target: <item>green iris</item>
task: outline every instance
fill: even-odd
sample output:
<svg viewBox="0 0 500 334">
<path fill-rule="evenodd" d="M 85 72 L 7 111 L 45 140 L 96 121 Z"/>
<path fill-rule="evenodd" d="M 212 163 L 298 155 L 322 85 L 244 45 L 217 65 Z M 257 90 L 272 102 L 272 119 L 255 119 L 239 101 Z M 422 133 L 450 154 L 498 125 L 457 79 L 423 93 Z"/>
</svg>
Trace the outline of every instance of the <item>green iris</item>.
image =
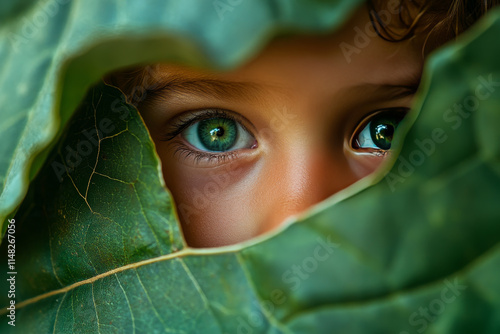
<svg viewBox="0 0 500 334">
<path fill-rule="evenodd" d="M 210 118 L 199 122 L 197 132 L 198 138 L 200 142 L 204 147 L 206 149 L 210 151 L 221 152 L 227 151 L 233 147 L 236 142 L 238 131 L 236 122 L 227 118 L 215 117 L 217 118 Z"/>
<path fill-rule="evenodd" d="M 400 112 L 385 112 L 377 115 L 371 120 L 370 125 L 370 133 L 372 140 L 375 145 L 381 149 L 386 150 L 390 150 L 395 131 L 402 119 L 404 118 L 404 114 Z"/>
</svg>

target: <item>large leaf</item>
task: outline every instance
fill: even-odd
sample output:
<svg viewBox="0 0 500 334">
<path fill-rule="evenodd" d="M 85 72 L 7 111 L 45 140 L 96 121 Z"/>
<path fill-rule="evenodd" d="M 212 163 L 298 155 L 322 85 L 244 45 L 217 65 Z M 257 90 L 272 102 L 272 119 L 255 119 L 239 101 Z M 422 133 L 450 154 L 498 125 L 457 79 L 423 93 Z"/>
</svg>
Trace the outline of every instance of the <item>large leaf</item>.
<svg viewBox="0 0 500 334">
<path fill-rule="evenodd" d="M 472 34 L 435 55 L 426 70 L 413 117 L 415 123 L 406 137 L 404 146 L 391 171 L 378 183 L 361 191 L 359 186 L 336 195 L 296 222 L 270 236 L 236 246 L 216 249 L 192 249 L 183 245 L 168 196 L 163 187 L 153 146 L 135 109 L 125 105 L 119 92 L 110 87 L 98 86 L 90 92 L 36 179 L 16 217 L 17 300 L 16 329 L 22 333 L 107 332 L 268 333 L 500 333 L 500 232 L 500 212 L 497 201 L 500 196 L 500 73 L 498 36 L 500 32 L 500 15 L 498 11 L 483 21 Z M 64 164 L 68 148 L 75 150 L 94 140 L 98 143 L 59 181 L 53 162 Z M 15 331 L 5 322 L 0 324 L 2 333 Z M 2 279 L 1 291 L 7 291 L 6 279 Z M 3 294 L 1 305 L 8 305 L 8 299 Z M 0 253 L 5 254 L 7 245 L 4 241 Z M 376 176 L 360 186 L 376 181 Z"/>
<path fill-rule="evenodd" d="M 25 196 L 30 179 L 35 175 L 49 152 L 47 148 L 54 140 L 83 97 L 89 86 L 110 70 L 135 63 L 165 60 L 198 66 L 231 67 L 253 55 L 274 34 L 291 30 L 310 31 L 323 31 L 340 25 L 361 0 L 306 1 L 302 0 L 291 2 L 287 0 L 217 1 L 191 0 L 147 0 L 143 1 L 95 0 L 25 0 L 21 1 L 3 1 L 0 5 L 0 62 L 3 68 L 0 72 L 1 103 L 0 146 L 0 230 L 7 216 L 13 212 Z"/>
</svg>

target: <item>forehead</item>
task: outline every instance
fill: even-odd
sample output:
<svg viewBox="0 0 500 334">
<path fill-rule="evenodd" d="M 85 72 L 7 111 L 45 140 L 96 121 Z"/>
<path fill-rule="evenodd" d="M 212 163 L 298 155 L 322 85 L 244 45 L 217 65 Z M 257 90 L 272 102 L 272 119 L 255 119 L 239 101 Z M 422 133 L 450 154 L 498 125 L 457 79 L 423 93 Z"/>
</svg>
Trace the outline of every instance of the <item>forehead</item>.
<svg viewBox="0 0 500 334">
<path fill-rule="evenodd" d="M 166 81 L 182 78 L 193 81 L 200 80 L 214 80 L 251 83 L 264 86 L 271 86 L 294 90 L 299 89 L 305 93 L 312 89 L 317 90 L 319 85 L 329 89 L 337 89 L 364 84 L 377 84 L 412 85 L 418 83 L 423 63 L 422 48 L 423 42 L 417 38 L 395 43 L 383 40 L 374 32 L 366 6 L 362 6 L 354 15 L 339 31 L 322 35 L 287 36 L 273 40 L 256 56 L 239 68 L 225 72 L 214 72 L 203 70 L 197 70 L 171 65 L 159 65 L 153 75 L 157 80 Z"/>
<path fill-rule="evenodd" d="M 252 97 L 263 92 L 279 91 L 283 95 L 294 96 L 298 92 L 305 97 L 312 98 L 350 93 L 356 95 L 367 87 L 374 88 L 388 86 L 417 87 L 419 82 L 423 64 L 422 47 L 423 41 L 416 38 L 396 43 L 387 41 L 381 38 L 374 32 L 367 7 L 363 5 L 339 31 L 321 35 L 286 36 L 271 41 L 260 53 L 238 68 L 225 72 L 219 72 L 187 68 L 183 66 L 160 64 L 150 73 L 163 89 L 162 94 L 191 94 L 211 96 L 215 98 L 226 98 L 230 96 Z"/>
</svg>

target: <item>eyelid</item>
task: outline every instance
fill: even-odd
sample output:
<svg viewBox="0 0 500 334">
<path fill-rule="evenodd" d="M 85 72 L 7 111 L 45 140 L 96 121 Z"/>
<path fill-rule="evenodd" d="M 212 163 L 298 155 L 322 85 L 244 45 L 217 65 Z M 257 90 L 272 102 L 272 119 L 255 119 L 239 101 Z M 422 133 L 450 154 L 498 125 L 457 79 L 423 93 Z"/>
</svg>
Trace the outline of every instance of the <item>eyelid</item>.
<svg viewBox="0 0 500 334">
<path fill-rule="evenodd" d="M 369 123 L 374 117 L 382 113 L 387 112 L 399 112 L 404 113 L 404 118 L 411 108 L 403 107 L 395 107 L 389 108 L 379 109 L 371 112 L 363 117 L 361 122 L 358 123 L 352 132 L 352 134 L 349 140 L 349 146 L 354 149 L 363 149 L 361 148 L 356 148 L 355 142 L 357 137 L 361 132 Z M 385 150 L 371 148 L 367 150 L 374 151 L 382 152 Z"/>
<path fill-rule="evenodd" d="M 249 128 L 250 125 L 255 131 L 255 128 L 252 123 L 241 114 L 226 109 L 216 108 L 202 108 L 204 109 L 191 110 L 183 112 L 169 119 L 166 123 L 166 130 L 162 132 L 164 133 L 160 139 L 162 141 L 169 141 L 181 133 L 187 128 L 195 123 L 209 118 L 220 117 L 231 119 L 241 125 L 244 130 L 248 132 L 251 136 L 255 138 L 254 133 Z"/>
</svg>

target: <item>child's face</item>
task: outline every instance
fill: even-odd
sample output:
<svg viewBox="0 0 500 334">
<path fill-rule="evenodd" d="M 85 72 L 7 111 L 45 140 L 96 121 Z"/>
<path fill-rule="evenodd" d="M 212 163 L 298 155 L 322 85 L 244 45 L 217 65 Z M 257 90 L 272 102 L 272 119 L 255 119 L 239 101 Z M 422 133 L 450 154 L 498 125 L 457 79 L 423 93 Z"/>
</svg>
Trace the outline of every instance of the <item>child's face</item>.
<svg viewBox="0 0 500 334">
<path fill-rule="evenodd" d="M 188 244 L 197 247 L 219 246 L 240 242 L 275 228 L 288 217 L 306 209 L 373 172 L 387 156 L 394 129 L 408 110 L 420 78 L 422 65 L 421 44 L 416 39 L 398 43 L 390 43 L 373 34 L 366 8 L 362 8 L 339 32 L 324 36 L 283 38 L 272 42 L 254 59 L 239 69 L 224 73 L 214 73 L 166 65 L 159 66 L 153 76 L 165 89 L 152 92 L 139 107 L 162 161 L 165 181 L 175 200 Z M 349 64 L 341 48 L 343 42 L 356 49 Z M 358 29 L 369 34 L 367 40 L 356 37 Z"/>
</svg>

